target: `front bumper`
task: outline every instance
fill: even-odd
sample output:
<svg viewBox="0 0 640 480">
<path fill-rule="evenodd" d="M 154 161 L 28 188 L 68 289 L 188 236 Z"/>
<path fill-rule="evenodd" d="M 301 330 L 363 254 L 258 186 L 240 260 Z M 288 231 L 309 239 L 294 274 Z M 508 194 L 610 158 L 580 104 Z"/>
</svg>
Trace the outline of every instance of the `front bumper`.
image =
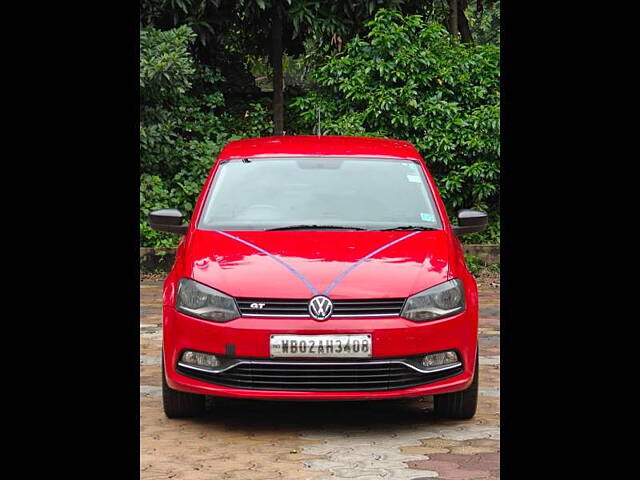
<svg viewBox="0 0 640 480">
<path fill-rule="evenodd" d="M 473 377 L 477 347 L 477 314 L 468 311 L 445 319 L 422 323 L 413 322 L 399 317 L 333 319 L 323 322 L 306 319 L 251 318 L 242 317 L 227 323 L 215 323 L 186 316 L 165 305 L 163 312 L 163 347 L 166 377 L 170 387 L 177 390 L 217 396 L 264 399 L 352 400 L 383 399 L 424 396 L 462 390 L 468 387 Z M 388 363 L 404 359 L 415 360 L 416 356 L 446 350 L 456 350 L 462 363 L 461 367 L 446 374 L 418 380 L 418 384 L 410 379 L 388 388 L 371 390 L 350 385 L 345 389 L 335 388 L 330 391 L 310 385 L 302 391 L 299 387 L 288 390 L 285 383 L 275 387 L 270 382 L 265 389 L 258 384 L 239 386 L 237 382 L 221 381 L 219 377 L 195 372 L 178 366 L 180 354 L 186 349 L 212 353 L 223 357 L 228 362 L 236 362 L 241 359 L 246 364 L 258 362 L 273 363 L 269 358 L 269 339 L 272 334 L 352 334 L 369 332 L 372 336 L 372 357 L 369 362 L 352 361 L 357 364 L 381 362 Z M 318 364 L 345 363 L 319 360 Z M 302 362 L 278 359 L 291 365 Z M 398 378 L 404 378 L 398 369 Z"/>
</svg>

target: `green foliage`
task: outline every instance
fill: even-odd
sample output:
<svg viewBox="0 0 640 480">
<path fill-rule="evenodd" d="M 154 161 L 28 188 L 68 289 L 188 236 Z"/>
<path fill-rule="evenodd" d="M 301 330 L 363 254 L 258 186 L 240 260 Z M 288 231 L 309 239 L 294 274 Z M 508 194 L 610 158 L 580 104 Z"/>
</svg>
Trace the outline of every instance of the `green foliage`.
<svg viewBox="0 0 640 480">
<path fill-rule="evenodd" d="M 188 51 L 189 44 L 195 39 L 195 35 L 186 25 L 176 29 L 164 32 L 152 28 L 140 31 L 140 90 L 147 97 L 146 101 L 155 100 L 159 101 L 172 99 L 186 92 L 191 86 L 191 78 L 195 71 L 193 61 Z"/>
<path fill-rule="evenodd" d="M 472 275 L 477 276 L 482 273 L 500 273 L 500 263 L 487 263 L 478 257 L 473 255 L 465 254 L 465 264 Z"/>
<path fill-rule="evenodd" d="M 235 116 L 226 111 L 224 96 L 217 90 L 222 78 L 217 70 L 194 62 L 189 49 L 196 36 L 188 28 L 182 27 L 162 32 L 152 28 L 142 29 L 140 35 L 141 48 L 140 165 L 141 169 L 140 190 L 141 222 L 140 221 L 141 246 L 174 246 L 177 240 L 176 236 L 151 230 L 146 219 L 150 211 L 160 208 L 178 208 L 189 218 L 207 175 L 218 153 L 227 142 L 235 138 L 266 135 L 272 128 L 267 109 L 261 103 L 254 103 Z"/>
<path fill-rule="evenodd" d="M 285 51 L 284 64 L 286 87 L 285 129 L 287 134 L 311 133 L 315 127 L 318 107 L 322 108 L 323 133 L 392 137 L 411 141 L 425 157 L 453 218 L 457 209 L 463 207 L 486 209 L 491 214 L 488 232 L 462 237 L 466 243 L 499 243 L 499 49 L 499 1 L 472 2 L 466 12 L 477 43 L 495 45 L 468 46 L 451 39 L 441 24 L 446 21 L 447 2 L 403 0 L 357 0 L 315 3 L 304 0 L 285 0 Z M 141 0 L 140 23 L 140 159 L 141 245 L 146 246 L 174 246 L 178 237 L 150 230 L 145 220 L 150 210 L 175 206 L 189 216 L 215 157 L 225 143 L 236 138 L 270 135 L 273 130 L 271 104 L 254 86 L 254 76 L 264 76 L 266 86 L 271 83 L 272 70 L 266 55 L 270 49 L 271 0 L 241 0 L 232 3 L 215 0 Z M 424 14 L 403 16 L 399 12 Z"/>
<path fill-rule="evenodd" d="M 473 275 L 477 275 L 484 267 L 484 263 L 480 259 L 479 257 L 473 255 L 465 254 L 465 263 L 469 272 L 473 274 Z"/>
<path fill-rule="evenodd" d="M 309 134 L 314 131 L 318 107 L 322 112 L 322 132 L 328 134 L 376 136 L 408 140 L 420 151 L 435 179 L 452 218 L 455 211 L 460 208 L 476 208 L 489 211 L 494 220 L 499 210 L 499 157 L 500 153 L 499 96 L 499 49 L 493 45 L 471 46 L 463 44 L 452 38 L 441 24 L 426 22 L 419 15 L 403 16 L 395 11 L 379 10 L 374 20 L 367 23 L 368 33 L 363 37 L 357 36 L 345 46 L 343 52 L 329 57 L 312 74 L 316 87 L 292 103 L 299 112 Z M 494 236 L 500 225 L 493 222 L 490 236 Z"/>
<path fill-rule="evenodd" d="M 470 26 L 473 32 L 476 43 L 481 44 L 500 44 L 500 0 L 494 1 L 483 0 L 481 4 L 482 9 L 478 11 L 478 2 L 470 3 L 469 10 L 469 15 L 468 15 Z"/>
<path fill-rule="evenodd" d="M 500 221 L 499 212 L 491 212 L 489 216 L 489 224 L 487 229 L 483 232 L 464 235 L 461 239 L 464 244 L 500 244 Z"/>
</svg>

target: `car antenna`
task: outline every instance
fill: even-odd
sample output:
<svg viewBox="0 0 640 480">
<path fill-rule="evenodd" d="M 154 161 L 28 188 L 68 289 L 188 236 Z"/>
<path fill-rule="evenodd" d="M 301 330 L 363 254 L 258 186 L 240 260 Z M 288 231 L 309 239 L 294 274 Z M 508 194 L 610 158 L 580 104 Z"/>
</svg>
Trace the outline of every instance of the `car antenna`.
<svg viewBox="0 0 640 480">
<path fill-rule="evenodd" d="M 318 117 L 317 134 L 319 136 L 321 136 L 321 111 L 320 107 L 318 107 L 317 112 Z"/>
</svg>

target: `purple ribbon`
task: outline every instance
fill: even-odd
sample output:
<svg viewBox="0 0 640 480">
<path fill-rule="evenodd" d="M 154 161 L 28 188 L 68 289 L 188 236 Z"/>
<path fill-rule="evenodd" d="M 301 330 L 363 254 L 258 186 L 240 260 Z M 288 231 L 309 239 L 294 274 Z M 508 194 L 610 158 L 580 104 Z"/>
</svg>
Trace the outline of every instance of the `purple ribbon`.
<svg viewBox="0 0 640 480">
<path fill-rule="evenodd" d="M 220 234 L 244 244 L 264 254 L 287 269 L 305 284 L 314 295 L 318 295 L 318 292 L 315 288 L 303 275 L 294 268 L 276 256 L 261 248 L 245 240 L 220 230 L 213 230 Z M 334 287 L 349 273 L 362 263 L 385 249 L 421 232 L 415 231 L 398 239 L 392 241 L 380 247 L 351 265 L 340 274 L 327 288 L 322 295 L 327 296 Z"/>
</svg>

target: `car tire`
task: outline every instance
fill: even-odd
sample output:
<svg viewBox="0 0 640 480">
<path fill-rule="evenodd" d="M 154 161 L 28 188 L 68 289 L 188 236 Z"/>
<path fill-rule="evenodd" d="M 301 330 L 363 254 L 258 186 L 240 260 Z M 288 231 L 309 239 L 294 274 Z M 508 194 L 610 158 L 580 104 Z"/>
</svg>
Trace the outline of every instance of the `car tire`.
<svg viewBox="0 0 640 480">
<path fill-rule="evenodd" d="M 169 418 L 180 418 L 202 416 L 205 412 L 205 405 L 206 395 L 201 395 L 178 391 L 170 388 L 166 380 L 164 365 L 164 359 L 162 355 L 161 359 L 162 365 L 162 394 L 164 413 Z"/>
<path fill-rule="evenodd" d="M 455 419 L 470 419 L 475 415 L 477 407 L 478 395 L 479 371 L 479 362 L 477 355 L 474 377 L 470 386 L 466 389 L 462 391 L 438 395 L 434 395 L 434 411 L 435 415 L 442 418 Z"/>
</svg>

